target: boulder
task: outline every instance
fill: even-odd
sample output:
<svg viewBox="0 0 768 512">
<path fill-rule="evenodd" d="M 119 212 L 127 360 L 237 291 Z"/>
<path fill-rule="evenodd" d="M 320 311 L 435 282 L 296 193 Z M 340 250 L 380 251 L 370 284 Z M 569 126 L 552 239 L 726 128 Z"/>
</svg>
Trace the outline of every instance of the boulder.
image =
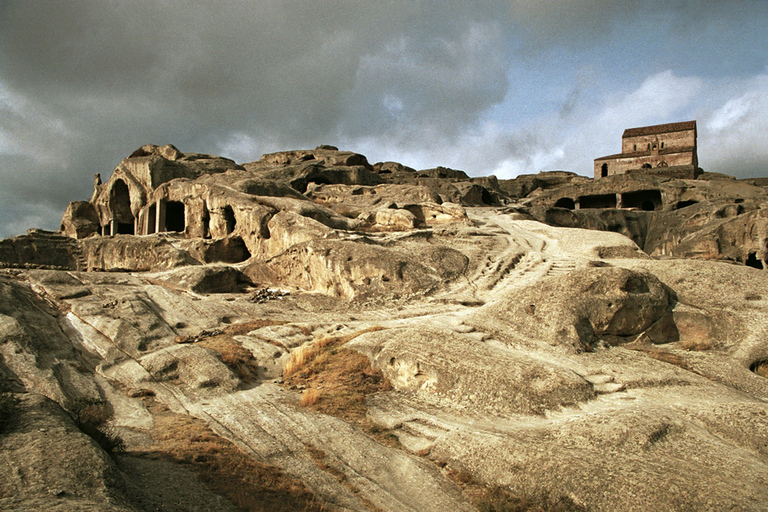
<svg viewBox="0 0 768 512">
<path fill-rule="evenodd" d="M 62 218 L 60 231 L 66 236 L 77 239 L 85 238 L 91 235 L 100 233 L 100 223 L 98 214 L 92 204 L 86 201 L 75 201 L 70 202 Z"/>
<path fill-rule="evenodd" d="M 670 308 L 672 299 L 669 290 L 652 274 L 615 267 L 595 267 L 572 271 L 565 275 L 546 278 L 534 286 L 525 288 L 510 295 L 503 306 L 498 306 L 496 314 L 527 335 L 553 345 L 562 346 L 575 351 L 589 350 L 601 339 L 610 343 L 629 341 L 650 328 L 665 315 Z"/>
<path fill-rule="evenodd" d="M 221 360 L 214 351 L 197 345 L 174 345 L 147 355 L 140 359 L 140 363 L 151 376 L 153 381 L 166 382 L 172 382 L 188 392 L 197 395 L 218 395 L 235 390 L 241 384 L 239 380 Z"/>
</svg>

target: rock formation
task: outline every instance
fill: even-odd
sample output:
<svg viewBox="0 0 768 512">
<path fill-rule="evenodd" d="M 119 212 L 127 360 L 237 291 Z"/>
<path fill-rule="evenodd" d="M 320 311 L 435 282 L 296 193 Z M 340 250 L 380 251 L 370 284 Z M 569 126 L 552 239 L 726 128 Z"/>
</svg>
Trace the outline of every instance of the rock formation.
<svg viewBox="0 0 768 512">
<path fill-rule="evenodd" d="M 417 171 L 395 162 L 369 164 L 365 156 L 330 146 L 269 154 L 242 166 L 225 158 L 147 144 L 119 164 L 108 181 L 95 180 L 92 200 L 72 202 L 63 215 L 61 234 L 37 231 L 0 241 L 0 505 L 3 510 L 348 510 L 352 511 L 539 510 L 763 510 L 768 478 L 768 343 L 766 191 L 763 182 L 704 173 L 694 180 L 630 174 L 593 180 L 559 171 L 504 180 L 477 178 L 443 167 Z"/>
</svg>

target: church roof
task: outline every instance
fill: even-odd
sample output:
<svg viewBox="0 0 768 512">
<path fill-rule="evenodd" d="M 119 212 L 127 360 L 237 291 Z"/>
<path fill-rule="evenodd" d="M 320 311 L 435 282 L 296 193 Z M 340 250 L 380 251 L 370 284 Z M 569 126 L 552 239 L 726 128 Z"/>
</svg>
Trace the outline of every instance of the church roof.
<svg viewBox="0 0 768 512">
<path fill-rule="evenodd" d="M 631 137 L 673 132 L 691 130 L 696 130 L 696 120 L 692 121 L 672 123 L 627 129 L 623 133 L 622 138 L 626 138 Z"/>
</svg>

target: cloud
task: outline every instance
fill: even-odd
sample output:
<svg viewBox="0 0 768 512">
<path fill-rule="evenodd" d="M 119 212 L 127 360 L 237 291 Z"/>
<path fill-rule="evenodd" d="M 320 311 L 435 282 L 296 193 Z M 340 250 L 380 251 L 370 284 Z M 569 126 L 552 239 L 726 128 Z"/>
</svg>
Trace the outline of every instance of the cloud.
<svg viewBox="0 0 768 512">
<path fill-rule="evenodd" d="M 722 172 L 740 177 L 768 176 L 768 147 L 765 143 L 765 135 L 768 131 L 768 75 L 761 75 L 748 79 L 709 80 L 701 77 L 680 76 L 669 70 L 648 76 L 634 88 L 606 97 L 598 105 L 576 93 L 568 94 L 564 103 L 568 108 L 538 118 L 526 126 L 512 126 L 489 120 L 476 130 L 467 132 L 459 139 L 450 152 L 424 151 L 411 157 L 420 162 L 440 157 L 476 175 L 494 174 L 502 179 L 549 170 L 569 170 L 591 177 L 594 158 L 621 152 L 621 136 L 625 128 L 697 119 L 700 166 L 709 171 Z M 700 98 L 707 98 L 706 106 L 700 103 Z"/>
<path fill-rule="evenodd" d="M 617 151 L 622 128 L 699 115 L 700 122 L 712 116 L 713 128 L 740 119 L 738 138 L 733 129 L 719 135 L 747 155 L 746 141 L 754 142 L 765 102 L 749 93 L 760 85 L 749 80 L 766 69 L 764 20 L 768 3 L 755 0 L 728 3 L 709 1 L 655 0 L 645 4 L 627 1 L 585 0 L 577 8 L 565 0 L 443 1 L 384 0 L 372 3 L 355 0 L 230 0 L 213 3 L 172 0 L 136 0 L 131 2 L 12 0 L 0 2 L 0 223 L 0 238 L 14 234 L 28 204 L 37 212 L 63 211 L 68 201 L 89 198 L 94 172 L 106 178 L 119 161 L 141 145 L 173 143 L 183 151 L 220 154 L 244 163 L 272 151 L 330 143 L 366 154 L 370 160 L 397 160 L 415 167 L 453 166 L 475 174 L 536 172 L 543 168 L 566 168 L 588 173 L 593 157 Z M 764 156 L 756 149 L 757 161 L 739 168 L 757 169 Z M 58 213 L 39 227 L 57 228 Z M 700 123 L 702 142 L 709 132 Z"/>
<path fill-rule="evenodd" d="M 703 111 L 699 125 L 699 160 L 705 169 L 729 174 L 741 177 L 768 176 L 768 145 L 765 140 L 768 129 L 768 72 L 749 79 L 728 82 L 713 88 L 715 93 L 725 90 L 720 106 L 710 111 Z"/>
</svg>

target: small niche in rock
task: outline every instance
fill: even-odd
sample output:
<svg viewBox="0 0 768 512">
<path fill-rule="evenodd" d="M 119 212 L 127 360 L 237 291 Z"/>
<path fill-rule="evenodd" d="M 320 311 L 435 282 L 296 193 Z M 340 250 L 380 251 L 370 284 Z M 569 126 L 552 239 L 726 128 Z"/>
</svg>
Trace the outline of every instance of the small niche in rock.
<svg viewBox="0 0 768 512">
<path fill-rule="evenodd" d="M 688 200 L 686 201 L 679 201 L 676 205 L 676 209 L 680 209 L 697 204 L 698 204 L 698 201 L 692 200 Z"/>
<path fill-rule="evenodd" d="M 756 374 L 760 376 L 768 378 L 768 360 L 763 359 L 756 361 L 750 365 L 750 370 Z"/>
<path fill-rule="evenodd" d="M 745 265 L 758 269 L 762 270 L 764 267 L 763 263 L 757 256 L 755 252 L 750 252 L 745 262 Z"/>
</svg>

